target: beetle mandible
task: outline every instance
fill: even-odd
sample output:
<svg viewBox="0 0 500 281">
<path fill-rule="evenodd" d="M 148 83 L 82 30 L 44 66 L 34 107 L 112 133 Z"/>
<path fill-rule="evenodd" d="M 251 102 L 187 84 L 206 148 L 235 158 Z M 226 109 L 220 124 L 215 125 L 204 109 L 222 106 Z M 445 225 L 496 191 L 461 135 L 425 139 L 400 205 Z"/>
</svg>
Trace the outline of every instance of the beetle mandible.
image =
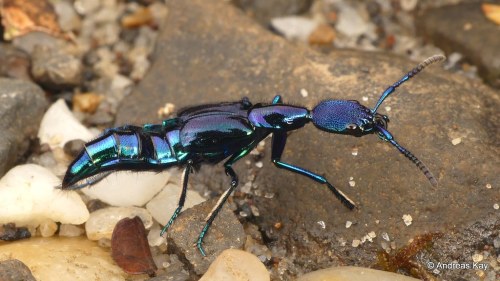
<svg viewBox="0 0 500 281">
<path fill-rule="evenodd" d="M 262 103 L 252 104 L 247 97 L 237 102 L 227 102 L 190 107 L 179 112 L 177 117 L 163 121 L 162 124 L 148 124 L 141 127 L 128 125 L 105 130 L 98 138 L 85 144 L 84 148 L 70 165 L 62 181 L 61 189 L 78 189 L 98 182 L 114 171 L 121 170 L 142 171 L 146 170 L 159 171 L 175 166 L 184 166 L 182 189 L 178 205 L 171 218 L 161 232 L 161 236 L 165 233 L 180 213 L 185 201 L 188 178 L 194 166 L 203 163 L 215 164 L 227 159 L 224 163 L 225 172 L 231 179 L 230 186 L 222 195 L 207 217 L 205 225 L 199 235 L 196 244 L 202 255 L 206 255 L 202 245 L 203 239 L 213 221 L 230 195 L 238 185 L 238 177 L 231 165 L 245 156 L 263 139 L 272 133 L 272 151 L 271 160 L 275 166 L 309 178 L 328 187 L 339 200 L 350 210 L 356 206 L 342 191 L 335 187 L 324 177 L 301 167 L 281 161 L 287 138 L 287 132 L 298 129 L 310 122 L 319 129 L 330 133 L 351 135 L 358 137 L 375 133 L 383 140 L 389 142 L 420 169 L 432 185 L 437 185 L 437 180 L 423 163 L 409 151 L 399 144 L 388 130 L 389 117 L 376 112 L 383 102 L 395 89 L 431 64 L 446 59 L 441 55 L 435 55 L 423 61 L 399 80 L 383 92 L 373 109 L 368 108 L 353 100 L 326 100 L 319 103 L 312 110 L 299 106 L 283 104 L 281 96 L 275 96 L 271 103 Z"/>
</svg>

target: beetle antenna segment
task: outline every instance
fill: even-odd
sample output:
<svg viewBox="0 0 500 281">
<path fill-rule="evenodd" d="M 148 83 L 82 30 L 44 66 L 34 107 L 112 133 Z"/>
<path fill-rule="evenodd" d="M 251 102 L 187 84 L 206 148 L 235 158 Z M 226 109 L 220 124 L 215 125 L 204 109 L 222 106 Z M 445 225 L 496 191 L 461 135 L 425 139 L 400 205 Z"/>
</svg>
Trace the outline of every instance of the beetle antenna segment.
<svg viewBox="0 0 500 281">
<path fill-rule="evenodd" d="M 379 137 L 389 142 L 394 146 L 406 157 L 411 161 L 419 168 L 429 181 L 430 182 L 432 186 L 436 187 L 438 184 L 437 180 L 424 163 L 421 161 L 409 151 L 397 143 L 394 139 L 392 135 L 387 130 L 380 126 L 376 125 L 377 128 L 379 132 Z"/>
<path fill-rule="evenodd" d="M 420 72 L 425 68 L 430 65 L 434 63 L 443 61 L 447 58 L 443 55 L 435 55 L 428 58 L 419 64 L 398 81 L 391 86 L 386 89 L 381 96 L 378 101 L 374 108 L 372 109 L 372 113 L 375 113 L 386 98 L 395 91 L 395 89 L 408 80 L 419 73 Z"/>
</svg>

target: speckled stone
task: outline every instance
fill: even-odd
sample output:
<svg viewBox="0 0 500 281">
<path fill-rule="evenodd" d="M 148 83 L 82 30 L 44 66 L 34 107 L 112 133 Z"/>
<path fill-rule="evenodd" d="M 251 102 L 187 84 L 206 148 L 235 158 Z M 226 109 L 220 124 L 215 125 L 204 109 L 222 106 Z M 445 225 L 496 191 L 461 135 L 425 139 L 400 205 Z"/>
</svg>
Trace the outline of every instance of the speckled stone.
<svg viewBox="0 0 500 281">
<path fill-rule="evenodd" d="M 228 204 L 225 204 L 212 224 L 203 241 L 203 247 L 208 257 L 203 257 L 196 246 L 194 244 L 205 224 L 205 219 L 217 200 L 209 200 L 195 206 L 181 213 L 181 214 L 167 232 L 167 239 L 169 247 L 173 248 L 174 252 L 185 257 L 194 271 L 198 274 L 202 274 L 206 272 L 211 262 L 223 251 L 229 248 L 234 248 L 239 249 L 243 248 L 246 237 L 242 226 L 235 215 L 229 208 Z"/>
<path fill-rule="evenodd" d="M 12 259 L 10 260 L 0 261 L 0 280 L 5 281 L 16 281 L 20 280 L 27 281 L 36 281 L 36 280 L 31 273 L 30 269 L 24 264 L 20 261 L 16 259 Z"/>
</svg>

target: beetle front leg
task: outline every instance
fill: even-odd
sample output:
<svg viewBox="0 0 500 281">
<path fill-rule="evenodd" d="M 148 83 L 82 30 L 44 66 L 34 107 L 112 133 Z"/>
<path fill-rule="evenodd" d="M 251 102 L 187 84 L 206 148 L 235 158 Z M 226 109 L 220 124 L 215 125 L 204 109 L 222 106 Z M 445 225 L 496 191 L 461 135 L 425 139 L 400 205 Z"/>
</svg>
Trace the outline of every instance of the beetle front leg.
<svg viewBox="0 0 500 281">
<path fill-rule="evenodd" d="M 323 177 L 319 175 L 309 171 L 303 168 L 290 164 L 281 161 L 281 157 L 285 146 L 287 137 L 286 132 L 273 132 L 272 149 L 272 161 L 276 167 L 290 171 L 310 178 L 319 183 L 327 185 L 327 186 L 334 194 L 347 208 L 352 209 L 355 207 L 355 203 L 350 199 L 341 191 L 336 188 L 331 184 Z"/>
<path fill-rule="evenodd" d="M 164 235 L 168 229 L 173 223 L 178 216 L 182 209 L 185 202 L 186 195 L 189 175 L 192 170 L 192 160 L 189 160 L 188 163 L 183 172 L 182 179 L 182 189 L 177 208 L 176 209 L 168 222 L 163 228 L 160 233 L 160 237 Z"/>
</svg>

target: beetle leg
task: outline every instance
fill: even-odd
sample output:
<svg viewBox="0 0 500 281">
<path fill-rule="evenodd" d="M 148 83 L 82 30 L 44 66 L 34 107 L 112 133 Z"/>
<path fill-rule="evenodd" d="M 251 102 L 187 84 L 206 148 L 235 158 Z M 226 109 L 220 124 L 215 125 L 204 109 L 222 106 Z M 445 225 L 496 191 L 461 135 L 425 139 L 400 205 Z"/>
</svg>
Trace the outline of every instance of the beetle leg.
<svg viewBox="0 0 500 281">
<path fill-rule="evenodd" d="M 231 178 L 231 183 L 229 188 L 222 194 L 217 202 L 211 211 L 208 215 L 206 219 L 206 223 L 204 227 L 200 233 L 196 243 L 196 245 L 202 255 L 207 256 L 202 246 L 203 240 L 213 221 L 216 217 L 219 212 L 222 208 L 230 194 L 233 192 L 238 185 L 238 177 L 232 167 L 234 163 L 246 155 L 254 148 L 258 141 L 255 141 L 246 147 L 237 154 L 233 154 L 224 164 L 226 174 Z"/>
<path fill-rule="evenodd" d="M 160 233 L 160 237 L 164 235 L 168 229 L 173 223 L 178 216 L 182 209 L 185 202 L 186 195 L 188 182 L 189 175 L 192 170 L 192 160 L 189 160 L 188 163 L 183 172 L 182 179 L 182 189 L 179 200 L 178 205 L 176 209 L 168 222 L 163 228 Z"/>
<path fill-rule="evenodd" d="M 273 132 L 272 149 L 272 161 L 276 167 L 290 171 L 310 178 L 315 181 L 322 184 L 326 184 L 327 186 L 334 194 L 347 208 L 352 209 L 355 207 L 354 202 L 350 199 L 341 191 L 328 182 L 324 177 L 319 175 L 300 167 L 290 164 L 281 161 L 281 157 L 285 146 L 287 137 L 286 132 Z"/>
</svg>

